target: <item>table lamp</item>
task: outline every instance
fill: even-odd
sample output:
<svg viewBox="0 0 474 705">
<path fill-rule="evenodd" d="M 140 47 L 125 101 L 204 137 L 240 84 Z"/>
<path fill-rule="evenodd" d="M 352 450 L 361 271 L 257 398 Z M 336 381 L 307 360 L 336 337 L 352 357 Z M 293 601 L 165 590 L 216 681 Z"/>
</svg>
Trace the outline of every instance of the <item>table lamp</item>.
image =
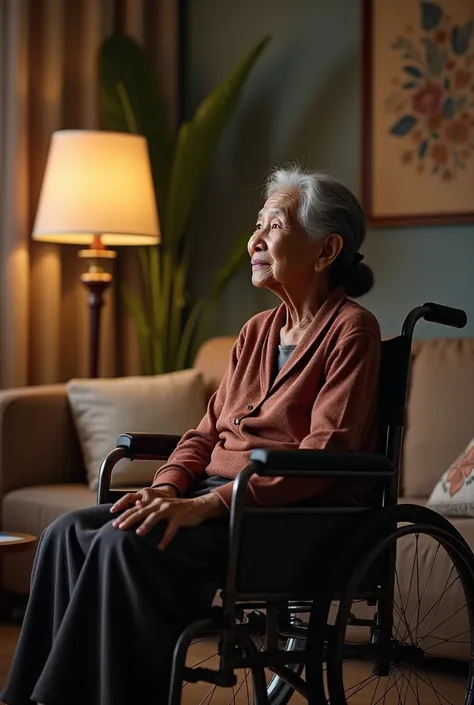
<svg viewBox="0 0 474 705">
<path fill-rule="evenodd" d="M 88 301 L 90 308 L 90 377 L 98 377 L 100 333 L 100 317 L 104 293 L 113 280 L 107 266 L 117 255 L 106 246 L 155 245 L 160 241 L 159 222 L 146 140 L 142 136 L 115 132 L 71 130 L 53 132 L 32 237 L 37 241 L 63 244 L 88 245 L 88 249 L 80 250 L 78 256 L 89 261 L 89 267 L 81 276 L 81 280 L 89 292 Z"/>
</svg>

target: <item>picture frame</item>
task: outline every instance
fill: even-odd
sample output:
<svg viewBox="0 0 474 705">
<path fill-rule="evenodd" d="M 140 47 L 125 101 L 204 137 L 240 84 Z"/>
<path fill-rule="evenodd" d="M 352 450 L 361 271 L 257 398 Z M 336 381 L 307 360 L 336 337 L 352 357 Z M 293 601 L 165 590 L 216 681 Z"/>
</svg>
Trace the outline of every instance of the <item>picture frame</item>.
<svg viewBox="0 0 474 705">
<path fill-rule="evenodd" d="M 361 95 L 361 183 L 362 201 L 369 226 L 437 225 L 474 222 L 474 0 L 435 0 L 431 2 L 416 0 L 399 0 L 395 3 L 384 0 L 362 0 Z"/>
</svg>

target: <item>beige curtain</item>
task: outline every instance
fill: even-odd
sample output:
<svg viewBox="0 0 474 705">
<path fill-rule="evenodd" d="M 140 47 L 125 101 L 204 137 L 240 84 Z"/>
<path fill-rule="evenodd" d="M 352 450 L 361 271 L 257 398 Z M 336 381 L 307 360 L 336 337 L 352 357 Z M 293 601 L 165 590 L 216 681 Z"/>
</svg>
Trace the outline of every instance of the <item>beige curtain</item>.
<svg viewBox="0 0 474 705">
<path fill-rule="evenodd" d="M 0 0 L 0 387 L 52 383 L 88 374 L 89 321 L 86 293 L 78 280 L 82 265 L 77 257 L 77 248 L 31 242 L 31 234 L 51 133 L 58 129 L 95 129 L 100 128 L 96 63 L 98 47 L 104 38 L 115 31 L 130 34 L 143 43 L 155 61 L 171 104 L 176 105 L 178 38 L 177 0 Z M 123 314 L 115 285 L 108 294 L 102 321 L 101 376 L 139 372 L 139 360 L 133 327 Z M 134 279 L 133 252 L 119 252 L 116 275 Z"/>
</svg>

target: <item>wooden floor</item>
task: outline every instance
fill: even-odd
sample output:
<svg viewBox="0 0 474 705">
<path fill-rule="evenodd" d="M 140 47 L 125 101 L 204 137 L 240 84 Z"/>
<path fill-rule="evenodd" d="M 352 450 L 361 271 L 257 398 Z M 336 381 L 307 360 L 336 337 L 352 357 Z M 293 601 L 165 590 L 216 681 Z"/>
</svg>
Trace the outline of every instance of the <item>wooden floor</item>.
<svg viewBox="0 0 474 705">
<path fill-rule="evenodd" d="M 212 687 L 208 684 L 197 684 L 192 691 L 185 688 L 181 705 L 197 705 L 203 701 L 203 705 L 238 705 L 247 705 L 248 701 L 246 686 L 242 688 L 235 698 L 232 690 L 220 689 L 211 697 L 205 697 Z M 0 624 L 0 692 L 6 680 L 19 632 L 19 628 L 14 625 Z M 193 651 L 192 657 L 195 662 L 206 659 L 215 652 L 215 646 L 197 644 L 192 647 Z M 292 705 L 302 705 L 307 702 L 298 695 L 292 699 Z"/>
<path fill-rule="evenodd" d="M 4 625 L 0 624 L 0 690 L 2 689 L 7 677 L 11 659 L 17 639 L 18 633 L 18 627 L 10 625 Z"/>
<path fill-rule="evenodd" d="M 366 705 L 371 702 L 381 705 L 413 705 L 417 703 L 421 705 L 461 705 L 464 700 L 464 679 L 460 682 L 451 675 L 447 679 L 439 674 L 432 674 L 428 677 L 430 684 L 425 678 L 412 680 L 405 677 L 397 679 L 391 676 L 378 682 L 378 686 L 373 685 L 363 688 L 354 685 L 350 700 L 351 705 Z M 242 687 L 239 693 L 226 689 L 217 691 L 212 695 L 209 685 L 203 684 L 185 687 L 182 701 L 182 705 L 230 705 L 245 705 L 249 702 L 247 685 L 241 682 Z M 0 691 L 6 679 L 19 631 L 17 626 L 0 624 Z M 203 643 L 194 645 L 193 661 L 196 665 L 197 660 L 205 660 L 210 668 L 214 665 L 208 661 L 209 655 L 215 653 L 215 645 Z M 350 683 L 359 684 L 368 676 L 367 666 L 363 664 L 352 664 L 346 687 L 351 687 Z M 291 701 L 291 705 L 303 705 L 306 701 L 296 694 Z"/>
</svg>

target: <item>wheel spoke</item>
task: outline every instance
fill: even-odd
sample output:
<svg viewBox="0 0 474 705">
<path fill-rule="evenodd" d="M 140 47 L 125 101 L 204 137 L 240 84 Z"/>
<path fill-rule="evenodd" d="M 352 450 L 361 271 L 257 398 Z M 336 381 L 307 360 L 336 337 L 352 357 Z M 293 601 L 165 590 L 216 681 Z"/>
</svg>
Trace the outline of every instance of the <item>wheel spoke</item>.
<svg viewBox="0 0 474 705">
<path fill-rule="evenodd" d="M 425 653 L 430 650 L 439 646 L 444 643 L 469 644 L 473 642 L 470 640 L 460 640 L 456 638 L 465 634 L 469 634 L 471 630 L 465 630 L 449 638 L 443 638 L 432 635 L 430 639 L 436 639 L 438 642 L 430 647 L 424 648 Z"/>
<path fill-rule="evenodd" d="M 425 634 L 420 643 L 420 647 L 422 647 L 424 642 L 427 638 L 429 636 L 435 631 L 438 629 L 449 620 L 451 619 L 468 605 L 462 605 L 461 607 L 456 610 L 453 614 L 446 618 Z"/>
<path fill-rule="evenodd" d="M 349 697 L 352 697 L 359 692 L 364 688 L 371 682 L 376 678 L 378 677 L 372 674 L 371 675 L 362 681 L 361 681 L 355 685 L 351 686 L 346 693 L 350 690 L 354 688 L 356 688 L 355 692 L 350 693 Z"/>
<path fill-rule="evenodd" d="M 394 601 L 393 605 L 394 609 L 397 613 L 400 620 L 405 626 L 406 628 L 406 624 L 404 622 L 403 617 L 401 613 L 400 608 L 395 601 Z M 397 625 L 394 624 L 394 628 L 398 634 L 400 638 L 400 642 L 401 640 L 403 642 L 406 637 L 406 632 L 404 632 L 403 636 Z"/>
<path fill-rule="evenodd" d="M 378 687 L 380 684 L 381 680 L 380 677 L 377 681 L 377 683 L 373 694 L 371 700 L 370 705 L 374 705 L 374 699 L 376 695 Z"/>
<path fill-rule="evenodd" d="M 395 681 L 396 686 L 395 686 L 397 691 L 398 697 L 398 701 L 399 705 L 403 705 L 404 703 L 404 702 L 401 696 L 402 694 L 398 685 L 398 681 Z M 403 681 L 400 687 L 403 693 Z M 402 676 L 403 678 L 403 673 Z"/>
<path fill-rule="evenodd" d="M 246 669 L 245 674 L 245 681 L 247 696 L 248 701 L 249 705 L 250 705 L 250 696 L 248 682 L 248 676 L 250 671 Z"/>
<path fill-rule="evenodd" d="M 413 565 L 410 577 L 409 585 L 407 591 L 407 608 L 408 606 L 408 601 L 411 590 L 412 585 L 415 572 L 415 557 L 417 560 L 418 552 L 418 544 L 419 534 L 415 534 L 416 540 L 416 548 L 414 552 L 413 561 Z M 410 620 L 407 618 L 406 624 L 408 629 L 409 629 Z M 402 607 L 404 615 L 406 615 L 406 610 Z M 398 573 L 395 568 L 397 576 L 397 584 L 398 582 Z M 400 596 L 401 596 L 400 585 L 399 587 Z M 403 640 L 407 637 L 405 636 Z"/>
<path fill-rule="evenodd" d="M 244 685 L 246 683 L 247 683 L 249 671 L 246 670 L 245 673 L 244 678 L 242 682 L 239 686 L 236 691 L 234 687 L 232 688 L 233 692 L 233 698 L 230 703 L 229 705 L 234 705 L 236 697 Z M 248 685 L 247 687 L 247 694 L 248 692 Z"/>
<path fill-rule="evenodd" d="M 435 602 L 421 620 L 418 626 L 419 627 L 425 620 L 432 611 L 435 610 L 434 614 L 431 616 L 430 623 L 427 629 L 430 629 L 439 608 L 439 606 L 443 598 L 449 590 L 455 583 L 458 579 L 457 576 L 452 583 L 450 583 L 448 587 L 446 587 L 455 566 L 453 565 L 448 576 L 446 580 L 445 587 L 439 598 Z"/>
<path fill-rule="evenodd" d="M 436 690 L 431 680 L 431 678 L 428 672 L 425 670 L 426 675 L 435 694 L 439 705 L 442 705 L 442 703 Z"/>
<path fill-rule="evenodd" d="M 415 696 L 416 698 L 417 696 L 415 692 L 411 683 L 411 678 L 413 674 L 413 673 L 412 669 L 405 669 L 406 668 L 401 667 L 402 676 L 407 682 L 405 694 L 405 700 L 407 696 L 409 688 L 411 689 Z M 409 675 L 407 679 L 406 675 L 406 671 L 409 670 Z"/>
<path fill-rule="evenodd" d="M 418 704 L 420 704 L 418 688 L 418 684 L 416 682 L 416 692 L 411 682 L 411 678 L 414 673 L 413 669 L 403 669 L 402 667 L 402 677 L 407 681 L 407 685 L 405 695 L 405 699 L 408 694 L 408 690 L 410 689 L 415 697 Z M 408 670 L 409 674 L 408 679 L 405 674 L 406 670 Z"/>
<path fill-rule="evenodd" d="M 398 588 L 401 603 L 400 607 L 402 615 L 402 620 L 406 628 L 406 634 L 403 640 L 405 640 L 409 633 L 411 639 L 413 644 L 414 643 L 409 624 L 406 617 L 406 612 L 403 605 L 402 597 L 402 593 L 398 577 L 398 572 L 395 567 L 395 577 Z"/>
<path fill-rule="evenodd" d="M 395 678 L 394 678 L 394 682 L 392 686 L 388 687 L 392 676 L 394 677 L 394 672 L 392 671 L 391 671 L 386 681 L 385 686 L 385 691 L 383 695 L 382 694 L 382 698 L 385 698 L 387 694 L 395 684 Z M 380 701 L 380 697 L 378 700 L 373 703 L 370 704 L 372 705 L 377 705 Z M 380 677 L 378 681 L 379 684 L 382 680 Z"/>
<path fill-rule="evenodd" d="M 457 680 L 453 678 L 448 676 L 447 674 L 443 672 L 442 676 L 444 681 L 462 688 L 465 688 L 465 685 L 464 685 Z M 427 677 L 429 677 L 427 668 L 423 669 L 423 670 Z"/>
<path fill-rule="evenodd" d="M 214 658 L 219 654 L 215 653 L 214 653 L 198 662 L 194 664 L 193 665 L 191 668 L 195 668 L 210 660 Z"/>
<path fill-rule="evenodd" d="M 409 619 L 410 623 L 414 615 L 414 614 L 418 606 L 418 620 L 419 618 L 419 610 L 421 607 L 421 603 L 433 569 L 441 544 L 438 543 L 436 550 L 435 555 L 431 563 L 431 565 L 425 580 L 422 590 L 422 592 L 417 605 L 414 607 Z"/>
<path fill-rule="evenodd" d="M 244 677 L 242 682 L 237 689 L 233 698 L 229 705 L 233 705 L 235 703 L 235 699 L 240 691 L 243 688 L 244 684 L 246 688 L 247 698 L 249 705 L 250 705 L 250 695 L 248 681 L 249 681 L 249 677 L 251 674 L 251 670 L 249 669 L 245 669 L 244 673 Z"/>
<path fill-rule="evenodd" d="M 211 702 L 217 688 L 218 687 L 214 685 L 208 692 L 200 702 L 199 705 L 210 705 Z"/>
<path fill-rule="evenodd" d="M 419 693 L 418 682 L 418 678 L 417 680 L 415 675 L 416 691 L 416 695 L 418 703 L 419 701 Z"/>
<path fill-rule="evenodd" d="M 434 687 L 434 685 L 426 680 L 417 672 L 416 677 L 418 678 L 424 683 L 432 688 L 434 692 L 446 701 L 450 705 L 456 705 L 451 701 Z"/>
<path fill-rule="evenodd" d="M 390 679 L 390 678 L 393 674 L 393 672 L 392 672 L 387 680 L 387 684 L 385 692 L 378 700 L 373 703 L 373 705 L 378 705 L 382 698 L 385 698 L 390 691 L 394 687 L 396 687 L 396 685 L 402 676 L 401 677 L 401 673 L 396 679 L 394 676 L 394 683 L 389 687 L 388 688 L 388 683 Z"/>
</svg>

